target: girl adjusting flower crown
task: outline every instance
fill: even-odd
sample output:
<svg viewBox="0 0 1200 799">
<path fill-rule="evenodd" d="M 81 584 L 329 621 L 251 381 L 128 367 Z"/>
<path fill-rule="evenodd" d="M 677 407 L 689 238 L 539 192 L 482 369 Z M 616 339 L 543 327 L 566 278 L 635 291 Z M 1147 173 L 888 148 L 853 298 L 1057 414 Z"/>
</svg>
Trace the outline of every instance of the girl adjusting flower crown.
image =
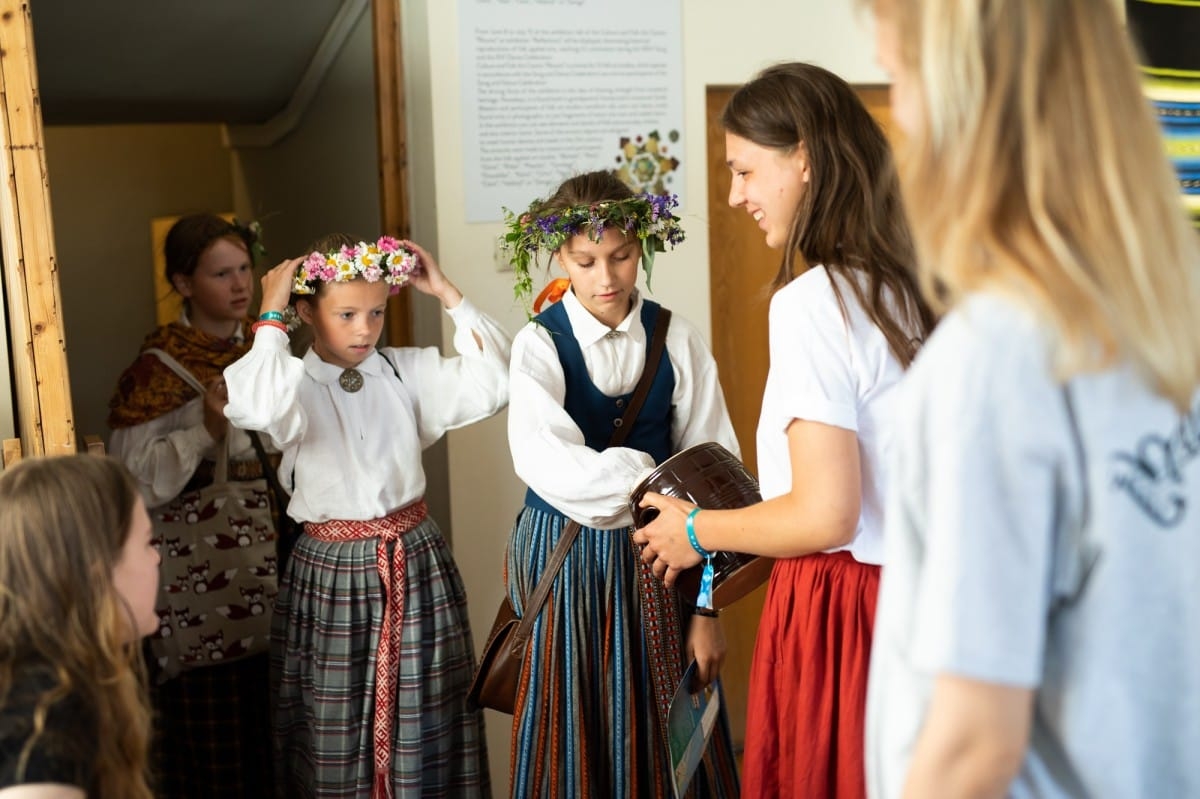
<svg viewBox="0 0 1200 799">
<path fill-rule="evenodd" d="M 508 335 L 460 294 L 427 251 L 412 243 L 384 237 L 371 244 L 335 234 L 316 243 L 311 255 L 282 262 L 263 278 L 263 312 L 253 349 L 225 372 L 231 398 L 225 413 L 237 423 L 266 432 L 283 453 L 280 472 L 292 494 L 287 513 L 305 525 L 282 577 L 272 632 L 274 731 L 283 794 L 292 797 L 417 797 L 431 794 L 481 798 L 490 794 L 481 714 L 465 707 L 474 661 L 464 589 L 448 545 L 426 510 L 421 452 L 448 431 L 489 417 L 507 404 Z M 439 299 L 455 324 L 455 356 L 443 357 L 436 348 L 377 348 L 389 294 L 404 283 Z M 282 314 L 291 299 L 299 318 L 313 329 L 313 345 L 302 359 L 291 356 Z"/>
</svg>

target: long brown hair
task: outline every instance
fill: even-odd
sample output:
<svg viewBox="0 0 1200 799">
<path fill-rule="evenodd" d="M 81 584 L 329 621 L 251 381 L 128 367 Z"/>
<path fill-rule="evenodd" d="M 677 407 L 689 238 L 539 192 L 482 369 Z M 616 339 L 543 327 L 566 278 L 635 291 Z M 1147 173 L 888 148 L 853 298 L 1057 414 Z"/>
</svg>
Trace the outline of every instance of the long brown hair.
<svg viewBox="0 0 1200 799">
<path fill-rule="evenodd" d="M 554 193 L 538 206 L 535 213 L 539 215 L 549 211 L 566 209 L 609 201 L 619 201 L 633 196 L 633 191 L 612 172 L 600 170 L 572 176 L 563 182 Z"/>
<path fill-rule="evenodd" d="M 972 291 L 999 290 L 1034 309 L 1060 336 L 1054 367 L 1060 379 L 1129 361 L 1155 390 L 1186 410 L 1200 382 L 1200 329 L 1195 316 L 1200 303 L 1200 249 L 1180 199 L 1158 127 L 1141 88 L 1133 47 L 1113 3 L 1084 0 L 976 0 L 890 0 L 876 4 L 881 23 L 896 25 L 899 66 L 919 87 L 922 123 L 909 139 L 902 177 L 922 255 L 922 282 L 933 299 L 948 308 Z"/>
<path fill-rule="evenodd" d="M 97 799 L 152 799 L 146 777 L 150 716 L 144 690 L 145 671 L 139 642 L 129 640 L 136 623 L 113 583 L 113 572 L 129 534 L 137 497 L 137 485 L 124 466 L 111 458 L 79 455 L 26 460 L 0 473 L 0 705 L 9 705 L 18 669 L 45 667 L 52 670 L 55 685 L 36 699 L 31 735 L 21 753 L 17 772 L 21 771 L 43 731 L 51 706 L 69 696 L 83 704 L 104 727 L 86 741 L 86 750 L 94 755 L 91 767 Z"/>
<path fill-rule="evenodd" d="M 780 288 L 814 265 L 824 265 L 844 313 L 845 305 L 835 274 L 843 275 L 867 316 L 882 331 L 894 356 L 907 368 L 921 343 L 934 326 L 934 317 L 917 289 L 914 249 L 905 214 L 889 145 L 883 133 L 852 88 L 838 76 L 812 64 L 790 62 L 768 67 L 734 93 L 722 113 L 721 122 L 726 131 L 753 143 L 789 155 L 803 144 L 812 176 L 795 211 L 774 288 Z"/>
</svg>

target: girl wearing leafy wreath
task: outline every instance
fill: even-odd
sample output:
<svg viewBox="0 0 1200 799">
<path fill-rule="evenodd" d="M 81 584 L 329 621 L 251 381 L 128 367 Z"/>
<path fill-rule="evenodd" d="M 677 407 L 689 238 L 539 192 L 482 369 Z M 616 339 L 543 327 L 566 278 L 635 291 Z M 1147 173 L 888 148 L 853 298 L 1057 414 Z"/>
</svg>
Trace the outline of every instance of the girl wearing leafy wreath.
<svg viewBox="0 0 1200 799">
<path fill-rule="evenodd" d="M 369 244 L 335 234 L 315 243 L 310 256 L 284 261 L 263 277 L 263 309 L 252 351 L 225 371 L 230 399 L 224 413 L 237 425 L 265 432 L 283 454 L 280 472 L 292 493 L 288 514 L 305 524 L 281 579 L 272 628 L 272 700 L 281 796 L 291 799 L 362 799 L 491 796 L 482 715 L 465 702 L 475 663 L 464 588 L 447 543 L 426 510 L 421 452 L 449 431 L 492 416 L 506 405 L 509 336 L 465 298 L 429 254 L 415 244 L 384 237 Z M 436 347 L 377 348 L 389 295 L 407 283 L 439 300 L 455 324 L 455 357 L 443 357 Z M 313 332 L 313 344 L 302 359 L 291 355 L 282 314 L 289 304 Z"/>
<path fill-rule="evenodd" d="M 507 545 L 506 589 L 519 616 L 570 518 L 582 525 L 532 631 L 516 701 L 511 765 L 513 797 L 671 797 L 665 714 L 689 658 L 695 657 L 704 684 L 717 677 L 726 647 L 718 618 L 695 615 L 639 563 L 627 501 L 632 490 L 656 464 L 694 443 L 717 441 L 735 453 L 739 450 L 718 381 L 715 362 L 695 327 L 676 316 L 670 320 L 665 346 L 651 390 L 624 446 L 605 448 L 646 363 L 648 346 L 656 325 L 666 323 L 659 305 L 643 298 L 636 286 L 639 261 L 649 277 L 654 253 L 683 239 L 670 197 L 634 194 L 610 172 L 594 172 L 570 178 L 547 200 L 534 202 L 524 215 L 508 214 L 507 245 L 513 249 L 518 297 L 531 294 L 530 264 L 538 251 L 549 252 L 569 278 L 564 294 L 515 336 L 510 377 L 509 440 L 516 472 L 530 488 Z M 692 796 L 735 797 L 739 789 L 727 724 L 711 740 L 702 768 L 693 781 Z"/>
<path fill-rule="evenodd" d="M 153 510 L 212 482 L 215 452 L 229 430 L 230 479 L 259 479 L 262 467 L 245 432 L 229 428 L 222 411 L 227 398 L 220 371 L 248 351 L 252 338 L 251 319 L 247 314 L 252 299 L 254 255 L 260 248 L 257 224 L 242 226 L 206 212 L 181 217 L 169 230 L 164 243 L 165 275 L 170 286 L 184 298 L 181 319 L 159 327 L 144 339 L 140 356 L 120 376 L 109 408 L 110 452 L 125 463 L 138 482 L 145 504 Z M 273 781 L 270 765 L 267 654 L 261 653 L 232 662 L 193 668 L 165 681 L 151 658 L 151 697 L 156 712 L 152 756 L 156 791 L 165 799 L 215 796 L 257 798 L 270 792 Z M 208 387 L 202 397 L 149 350 L 164 350 Z"/>
</svg>

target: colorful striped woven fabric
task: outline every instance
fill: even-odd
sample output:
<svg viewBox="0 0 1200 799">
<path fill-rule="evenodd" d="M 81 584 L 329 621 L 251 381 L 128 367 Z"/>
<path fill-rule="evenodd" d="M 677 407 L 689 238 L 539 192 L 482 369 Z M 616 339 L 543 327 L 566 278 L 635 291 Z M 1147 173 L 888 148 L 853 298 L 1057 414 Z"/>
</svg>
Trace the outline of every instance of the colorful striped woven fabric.
<svg viewBox="0 0 1200 799">
<path fill-rule="evenodd" d="M 673 799 L 665 725 L 666 708 L 684 669 L 684 614 L 676 592 L 664 588 L 641 563 L 628 529 L 600 530 L 583 527 L 555 580 L 551 595 L 535 623 L 526 656 L 514 714 L 511 797 L 519 799 Z M 527 506 L 521 513 L 510 539 L 506 569 L 509 595 L 518 613 L 537 583 L 567 522 L 562 515 Z M 739 794 L 736 762 L 724 712 L 687 794 L 688 799 L 732 799 Z"/>
<path fill-rule="evenodd" d="M 1196 0 L 1126 0 L 1127 20 L 1142 53 L 1143 62 L 1141 66 L 1146 94 L 1153 104 L 1163 128 L 1167 151 L 1177 172 L 1184 201 L 1196 226 L 1200 228 L 1200 46 L 1200 2 Z"/>
</svg>

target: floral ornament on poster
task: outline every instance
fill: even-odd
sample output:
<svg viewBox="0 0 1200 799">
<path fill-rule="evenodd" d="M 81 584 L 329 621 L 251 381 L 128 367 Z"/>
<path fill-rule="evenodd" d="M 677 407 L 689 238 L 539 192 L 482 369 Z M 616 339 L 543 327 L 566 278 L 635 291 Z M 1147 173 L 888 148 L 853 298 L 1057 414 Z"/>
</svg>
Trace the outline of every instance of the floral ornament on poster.
<svg viewBox="0 0 1200 799">
<path fill-rule="evenodd" d="M 320 282 L 346 282 L 360 277 L 368 282 L 385 281 L 390 287 L 389 293 L 394 294 L 421 268 L 418 254 L 393 237 L 383 236 L 373 243 L 361 242 L 354 246 L 343 246 L 340 250 L 329 253 L 312 252 L 297 269 L 292 293 L 304 295 L 315 294 Z"/>
<path fill-rule="evenodd" d="M 514 294 L 529 314 L 530 303 L 533 292 L 533 280 L 530 268 L 539 252 L 553 253 L 574 235 L 585 233 L 594 241 L 600 241 L 606 229 L 614 228 L 636 237 L 641 241 L 642 264 L 649 288 L 655 254 L 684 241 L 684 232 L 673 209 L 679 205 L 676 195 L 642 193 L 626 199 L 562 209 L 541 210 L 545 200 L 535 200 L 524 213 L 517 214 L 506 208 L 504 212 L 507 232 L 501 236 L 501 246 L 509 253 L 515 276 Z"/>
<path fill-rule="evenodd" d="M 658 131 L 654 130 L 644 137 L 639 135 L 633 138 L 623 137 L 619 140 L 620 153 L 616 158 L 618 178 L 635 191 L 664 195 L 667 191 L 666 185 L 672 180 L 672 174 L 679 166 L 679 160 L 668 154 L 668 147 L 662 140 Z M 673 146 L 679 141 L 679 132 L 672 130 L 667 137 Z"/>
</svg>

